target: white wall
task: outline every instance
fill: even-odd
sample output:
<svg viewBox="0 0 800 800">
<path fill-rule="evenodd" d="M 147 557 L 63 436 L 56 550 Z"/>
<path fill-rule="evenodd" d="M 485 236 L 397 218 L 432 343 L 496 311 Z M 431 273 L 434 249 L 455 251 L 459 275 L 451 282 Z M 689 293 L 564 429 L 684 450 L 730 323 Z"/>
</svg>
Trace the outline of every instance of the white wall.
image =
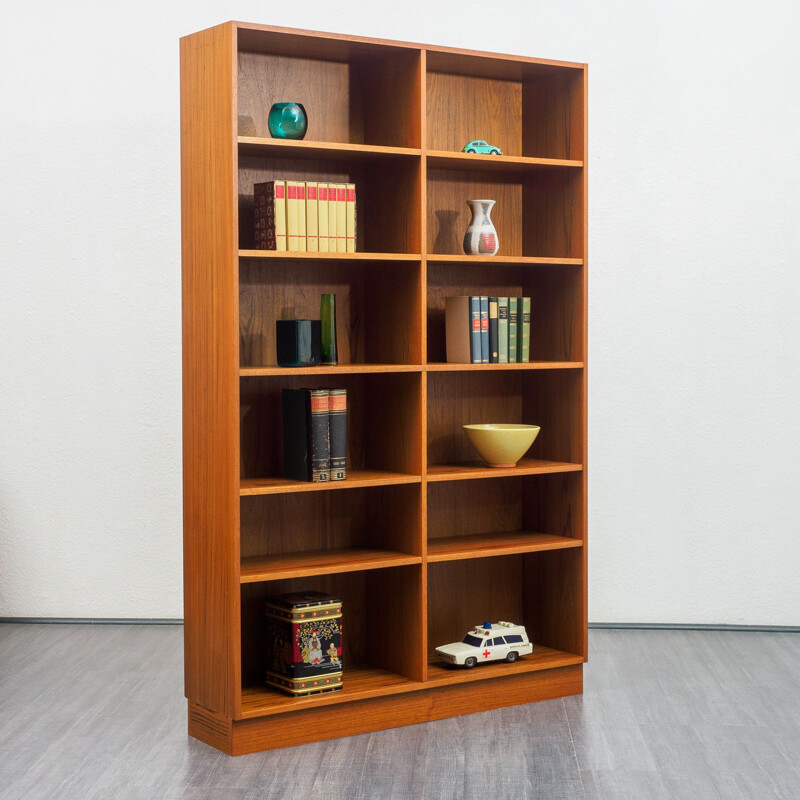
<svg viewBox="0 0 800 800">
<path fill-rule="evenodd" d="M 800 504 L 797 469 L 800 380 L 797 375 L 800 295 L 800 120 L 795 39 L 800 16 L 794 3 L 501 1 L 389 2 L 139 2 L 129 17 L 117 17 L 107 3 L 21 4 L 5 14 L 0 97 L 0 265 L 0 616 L 107 617 L 180 617 L 181 605 L 178 37 L 228 18 L 590 62 L 590 393 L 591 620 L 800 624 Z"/>
</svg>

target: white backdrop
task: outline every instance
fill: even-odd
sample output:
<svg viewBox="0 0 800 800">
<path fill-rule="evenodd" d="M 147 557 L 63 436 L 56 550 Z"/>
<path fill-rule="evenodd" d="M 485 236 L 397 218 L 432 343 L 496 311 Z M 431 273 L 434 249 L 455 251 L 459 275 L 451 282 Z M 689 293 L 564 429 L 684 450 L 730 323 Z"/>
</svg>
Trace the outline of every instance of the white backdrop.
<svg viewBox="0 0 800 800">
<path fill-rule="evenodd" d="M 107 3 L 26 3 L 7 10 L 0 62 L 0 266 L 0 616 L 170 618 L 182 615 L 181 567 L 178 37 L 229 19 L 590 62 L 590 616 L 591 620 L 800 625 L 800 495 L 797 469 L 800 405 L 797 347 L 800 342 L 800 119 L 795 37 L 800 15 L 793 2 L 572 2 L 568 0 L 355 2 L 140 2 L 131 17 L 118 16 Z"/>
</svg>

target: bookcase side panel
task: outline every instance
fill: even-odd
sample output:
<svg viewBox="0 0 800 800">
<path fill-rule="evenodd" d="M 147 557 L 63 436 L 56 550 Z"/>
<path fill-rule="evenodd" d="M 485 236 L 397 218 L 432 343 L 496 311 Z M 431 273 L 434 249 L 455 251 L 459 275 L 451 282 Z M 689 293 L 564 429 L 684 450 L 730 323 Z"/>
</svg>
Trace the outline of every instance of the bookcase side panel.
<svg viewBox="0 0 800 800">
<path fill-rule="evenodd" d="M 584 65 L 581 77 L 579 101 L 582 113 L 582 142 L 584 167 L 582 171 L 582 227 L 583 289 L 581 312 L 583 327 L 583 335 L 581 343 L 584 362 L 588 360 L 588 156 L 588 66 Z M 581 604 L 583 652 L 588 660 L 588 472 L 588 372 L 585 367 L 582 374 L 582 445 L 584 462 L 584 469 L 581 474 L 582 488 L 581 523 L 581 533 L 583 540 L 581 571 L 582 595 Z"/>
<path fill-rule="evenodd" d="M 235 101 L 235 43 L 232 25 L 222 25 L 180 40 L 181 77 L 182 272 L 184 549 L 185 695 L 192 701 L 228 717 L 235 716 L 239 682 L 238 528 L 239 522 L 238 471 L 238 321 L 236 257 L 236 204 L 234 115 Z"/>
</svg>

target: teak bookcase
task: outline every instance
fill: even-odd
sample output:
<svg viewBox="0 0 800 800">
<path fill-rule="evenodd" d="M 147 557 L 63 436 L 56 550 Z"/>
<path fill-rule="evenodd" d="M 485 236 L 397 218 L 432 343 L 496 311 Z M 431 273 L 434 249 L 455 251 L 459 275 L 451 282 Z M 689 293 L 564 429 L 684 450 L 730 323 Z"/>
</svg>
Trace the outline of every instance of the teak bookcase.
<svg viewBox="0 0 800 800">
<path fill-rule="evenodd" d="M 246 753 L 579 693 L 586 654 L 586 65 L 230 22 L 181 39 L 183 318 L 185 678 L 190 734 L 229 754 Z M 265 660 L 264 601 L 270 594 L 303 589 L 326 591 L 343 597 L 345 681 L 342 691 L 297 699 L 281 695 L 262 683 Z M 253 250 L 253 184 L 277 177 L 357 183 L 357 254 L 284 253 Z M 280 389 L 301 386 L 342 386 L 348 390 L 348 480 L 314 485 L 282 478 Z M 532 296 L 531 364 L 445 364 L 444 298 L 461 294 Z M 339 366 L 282 369 L 275 364 L 275 319 L 317 317 L 323 291 L 337 294 Z M 434 646 L 459 639 L 475 624 L 500 618 L 525 624 L 536 650 L 518 661 L 455 670 L 433 659 Z M 498 421 L 536 423 L 543 429 L 528 456 L 515 469 L 490 469 L 476 459 L 461 424 Z M 469 219 L 467 198 L 493 198 L 501 251 L 494 257 L 465 257 L 460 242 Z M 309 130 L 304 141 L 270 139 L 266 116 L 275 101 L 300 101 L 308 111 Z M 461 154 L 464 143 L 478 137 L 502 148 L 503 156 Z"/>
</svg>

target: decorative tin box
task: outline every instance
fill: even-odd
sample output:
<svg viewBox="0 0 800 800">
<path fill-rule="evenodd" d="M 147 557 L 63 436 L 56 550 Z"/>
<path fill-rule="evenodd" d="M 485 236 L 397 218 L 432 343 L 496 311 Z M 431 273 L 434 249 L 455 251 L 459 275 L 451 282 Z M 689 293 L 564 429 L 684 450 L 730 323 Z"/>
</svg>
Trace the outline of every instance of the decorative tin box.
<svg viewBox="0 0 800 800">
<path fill-rule="evenodd" d="M 342 600 L 319 592 L 300 592 L 269 597 L 266 604 L 268 654 L 266 677 L 267 684 L 293 696 L 304 696 L 310 694 L 333 691 L 342 688 Z"/>
</svg>

